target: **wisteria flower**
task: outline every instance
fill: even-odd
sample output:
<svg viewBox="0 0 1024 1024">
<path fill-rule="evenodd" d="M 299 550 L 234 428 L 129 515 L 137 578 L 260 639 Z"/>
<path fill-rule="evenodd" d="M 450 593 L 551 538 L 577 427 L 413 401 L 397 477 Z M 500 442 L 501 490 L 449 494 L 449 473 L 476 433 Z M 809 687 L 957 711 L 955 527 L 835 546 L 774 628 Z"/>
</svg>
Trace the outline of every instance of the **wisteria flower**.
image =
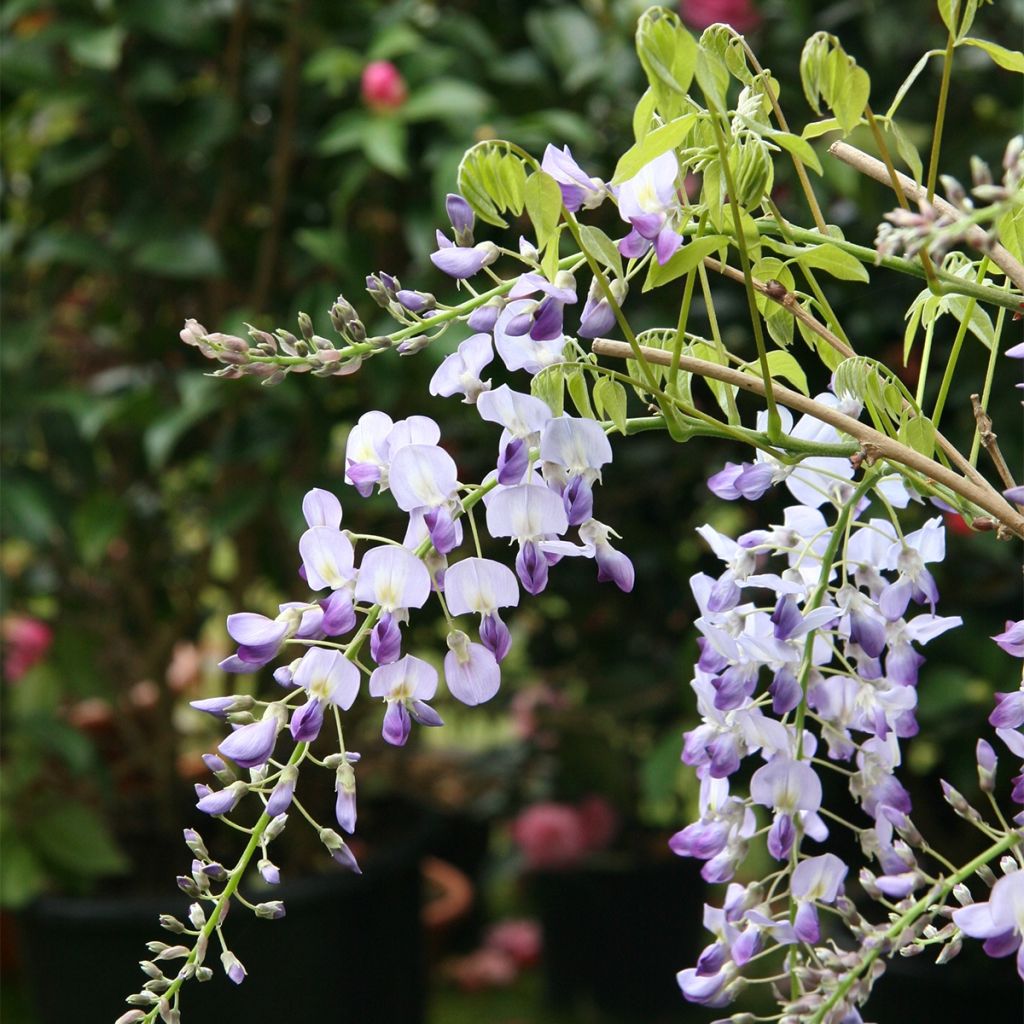
<svg viewBox="0 0 1024 1024">
<path fill-rule="evenodd" d="M 519 591 L 515 576 L 507 566 L 494 560 L 482 558 L 466 558 L 449 567 L 445 575 L 444 588 L 446 602 L 452 615 L 475 613 L 481 615 L 480 640 L 499 662 L 506 656 L 511 645 L 511 638 L 508 630 L 498 613 L 501 608 L 518 606 Z"/>
<path fill-rule="evenodd" d="M 985 940 L 983 948 L 988 955 L 994 957 L 1006 956 L 1016 951 L 1017 972 L 1024 980 L 1024 871 L 1014 870 L 1000 878 L 991 889 L 988 901 L 975 903 L 953 911 L 953 921 L 966 935 Z"/>
<path fill-rule="evenodd" d="M 516 571 L 525 589 L 532 594 L 540 593 L 547 584 L 549 564 L 542 547 L 544 541 L 564 534 L 568 528 L 568 521 L 563 501 L 556 493 L 545 487 L 524 484 L 502 489 L 493 495 L 486 512 L 488 532 L 495 538 L 508 537 L 519 542 L 520 550 L 516 560 Z"/>
<path fill-rule="evenodd" d="M 491 339 L 487 333 L 477 333 L 460 343 L 456 351 L 445 358 L 431 379 L 429 386 L 429 394 L 449 397 L 455 394 L 463 394 L 465 404 L 475 404 L 479 396 L 490 388 L 490 381 L 484 381 L 480 378 L 484 368 L 492 362 L 494 355 Z"/>
<path fill-rule="evenodd" d="M 378 667 L 370 676 L 369 691 L 371 696 L 383 698 L 387 704 L 382 729 L 383 738 L 392 745 L 401 746 L 407 742 L 413 720 L 425 726 L 441 726 L 443 722 L 437 712 L 426 703 L 436 693 L 438 678 L 436 670 L 428 663 L 411 655 L 407 655 L 398 661 Z"/>
<path fill-rule="evenodd" d="M 587 175 L 574 158 L 567 145 L 560 150 L 549 143 L 544 151 L 541 169 L 555 179 L 561 190 L 563 204 L 569 212 L 576 212 L 581 208 L 589 210 L 600 206 L 607 194 L 607 188 L 602 180 Z"/>
<path fill-rule="evenodd" d="M 307 691 L 309 699 L 293 713 L 290 725 L 291 733 L 296 742 L 307 742 L 316 738 L 321 728 L 325 704 L 331 704 L 344 710 L 350 708 L 358 693 L 360 678 L 359 669 L 339 651 L 316 647 L 307 651 L 292 674 L 295 685 Z"/>
<path fill-rule="evenodd" d="M 680 170 L 674 153 L 669 151 L 651 161 L 634 176 L 620 186 L 617 196 L 620 216 L 631 225 L 632 230 L 619 244 L 620 253 L 632 259 L 641 256 L 654 244 L 658 264 L 665 264 L 682 244 L 683 239 L 670 224 L 670 214 L 677 208 L 676 181 Z"/>
</svg>

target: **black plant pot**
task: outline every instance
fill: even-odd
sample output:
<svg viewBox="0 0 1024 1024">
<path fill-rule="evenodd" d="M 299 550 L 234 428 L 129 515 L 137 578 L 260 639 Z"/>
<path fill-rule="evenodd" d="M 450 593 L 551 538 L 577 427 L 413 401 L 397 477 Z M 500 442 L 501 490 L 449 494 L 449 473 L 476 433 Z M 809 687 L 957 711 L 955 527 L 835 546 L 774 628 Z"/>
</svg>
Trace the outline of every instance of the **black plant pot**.
<svg viewBox="0 0 1024 1024">
<path fill-rule="evenodd" d="M 418 1024 L 424 1020 L 426 1001 L 421 912 L 421 859 L 429 826 L 423 818 L 412 834 L 366 855 L 362 877 L 340 871 L 284 882 L 263 898 L 282 898 L 288 911 L 281 921 L 262 921 L 236 906 L 224 928 L 230 947 L 249 971 L 240 987 L 227 980 L 220 968 L 218 947 L 212 942 L 207 962 L 215 976 L 207 983 L 188 982 L 182 991 L 181 1012 L 188 1024 L 222 1024 L 226 1022 L 331 1021 L 337 1024 Z M 178 894 L 170 898 L 144 897 L 89 899 L 54 897 L 39 900 L 22 914 L 20 924 L 26 978 L 40 1024 L 109 1024 L 127 1008 L 123 999 L 145 981 L 137 961 L 149 957 L 144 944 L 153 939 L 174 943 L 175 939 L 157 925 L 158 914 L 171 913 L 185 921 L 189 902 Z"/>
<path fill-rule="evenodd" d="M 535 889 L 544 938 L 543 968 L 548 1001 L 556 1007 L 592 1005 L 605 1012 L 632 1021 L 683 1020 L 687 1011 L 675 979 L 677 971 L 693 963 L 699 951 L 700 925 L 704 888 L 697 863 L 675 859 L 625 865 L 591 865 L 571 870 L 536 874 Z"/>
</svg>

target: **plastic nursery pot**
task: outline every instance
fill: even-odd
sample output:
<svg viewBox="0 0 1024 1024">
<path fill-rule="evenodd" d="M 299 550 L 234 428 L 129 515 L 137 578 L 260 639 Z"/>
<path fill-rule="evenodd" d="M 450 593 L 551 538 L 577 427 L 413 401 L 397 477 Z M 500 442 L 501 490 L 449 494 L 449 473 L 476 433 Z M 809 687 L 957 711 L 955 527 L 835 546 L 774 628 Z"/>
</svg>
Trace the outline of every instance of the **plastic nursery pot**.
<svg viewBox="0 0 1024 1024">
<path fill-rule="evenodd" d="M 538 872 L 532 880 L 544 937 L 542 964 L 547 1000 L 555 1007 L 591 1005 L 629 1020 L 680 1019 L 683 1001 L 674 978 L 678 970 L 693 963 L 699 950 L 701 910 L 705 891 L 697 863 L 668 857 L 649 861 L 593 863 L 561 871 Z"/>
<path fill-rule="evenodd" d="M 426 995 L 421 914 L 422 888 L 421 858 L 430 829 L 430 818 L 420 811 L 401 834 L 386 844 L 372 845 L 362 861 L 362 877 L 341 871 L 284 881 L 261 898 L 283 899 L 288 913 L 281 921 L 261 921 L 240 907 L 234 907 L 224 928 L 230 947 L 246 967 L 249 976 L 237 987 L 224 976 L 213 942 L 207 961 L 215 973 L 208 983 L 189 982 L 182 991 L 182 1017 L 190 1024 L 220 1024 L 227 1021 L 350 1021 L 364 1024 L 418 1024 L 425 1019 Z M 43 898 L 25 910 L 20 919 L 24 969 L 39 1024 L 108 1024 L 127 1008 L 123 1000 L 145 980 L 136 964 L 149 956 L 144 943 L 155 938 L 173 944 L 174 937 L 158 928 L 158 914 L 170 913 L 185 921 L 189 900 L 178 897 Z M 173 976 L 173 961 L 166 972 Z"/>
</svg>

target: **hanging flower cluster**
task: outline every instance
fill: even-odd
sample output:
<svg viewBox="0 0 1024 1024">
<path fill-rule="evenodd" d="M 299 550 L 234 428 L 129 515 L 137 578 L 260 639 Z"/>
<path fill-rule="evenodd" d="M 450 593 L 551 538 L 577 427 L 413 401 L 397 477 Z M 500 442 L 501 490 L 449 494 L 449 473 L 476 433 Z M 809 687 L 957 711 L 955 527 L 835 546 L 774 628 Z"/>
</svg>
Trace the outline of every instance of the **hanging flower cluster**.
<svg viewBox="0 0 1024 1024">
<path fill-rule="evenodd" d="M 391 541 L 344 528 L 341 499 L 316 488 L 302 500 L 306 527 L 297 545 L 304 593 L 276 608 L 238 611 L 226 623 L 237 650 L 221 664 L 226 673 L 253 673 L 270 665 L 279 690 L 268 700 L 237 693 L 194 703 L 232 730 L 205 759 L 215 781 L 197 786 L 197 808 L 215 817 L 256 810 L 246 855 L 230 870 L 213 858 L 196 830 L 185 831 L 193 867 L 177 883 L 194 901 L 187 923 L 165 917 L 163 926 L 192 945 L 151 942 L 146 982 L 117 1024 L 176 1022 L 182 982 L 209 979 L 208 946 L 217 937 L 224 971 L 237 984 L 246 974 L 219 927 L 238 892 L 251 858 L 268 885 L 281 879 L 269 850 L 297 810 L 339 865 L 360 871 L 346 838 L 357 830 L 357 755 L 344 745 L 343 716 L 363 694 L 383 704 L 381 734 L 390 745 L 406 745 L 415 726 L 441 728 L 444 693 L 471 707 L 495 697 L 513 637 L 505 618 L 525 594 L 540 595 L 563 558 L 593 559 L 598 580 L 631 591 L 635 572 L 612 527 L 594 517 L 598 486 L 613 454 L 609 434 L 663 428 L 678 442 L 703 434 L 747 441 L 757 450 L 752 462 L 728 464 L 708 482 L 718 499 L 755 501 L 781 483 L 794 499 L 777 522 L 732 538 L 708 523 L 698 531 L 723 566 L 719 574 L 692 576 L 700 651 L 691 685 L 702 721 L 684 737 L 682 759 L 700 778 L 699 817 L 671 838 L 674 853 L 701 861 L 704 880 L 727 885 L 722 902 L 706 905 L 704 921 L 713 941 L 677 978 L 685 999 L 716 1008 L 727 1005 L 751 982 L 773 983 L 783 1024 L 854 1024 L 887 956 L 938 947 L 940 963 L 957 955 L 964 935 L 983 939 L 990 956 L 1016 954 L 1024 978 L 1024 810 L 1007 820 L 995 799 L 997 756 L 988 740 L 977 741 L 978 778 L 994 820 L 945 783 L 945 801 L 990 844 L 961 869 L 936 852 L 913 824 L 910 795 L 899 780 L 903 740 L 914 735 L 922 648 L 962 620 L 938 614 L 939 594 L 931 568 L 946 556 L 942 516 L 906 532 L 896 511 L 929 500 L 946 512 L 955 506 L 1001 537 L 1024 536 L 1022 489 L 1005 475 L 998 491 L 961 456 L 954 474 L 947 444 L 907 391 L 815 318 L 825 299 L 796 293 L 787 264 L 769 257 L 754 278 L 748 246 L 763 235 L 751 212 L 769 205 L 774 152 L 784 149 L 809 167 L 814 154 L 804 139 L 769 125 L 777 94 L 768 72 L 751 70 L 735 32 L 717 24 L 695 43 L 672 13 L 657 8 L 640 19 L 637 48 L 652 85 L 636 114 L 637 139 L 609 184 L 587 172 L 567 148 L 548 147 L 540 163 L 508 143 L 482 143 L 466 156 L 430 261 L 469 296 L 450 306 L 382 271 L 367 278 L 367 293 L 400 327 L 372 337 L 353 305 L 340 295 L 328 313 L 340 343 L 317 334 L 312 319 L 300 313 L 298 332 L 250 330 L 250 341 L 187 321 L 180 338 L 222 365 L 215 375 L 276 383 L 292 372 L 344 377 L 384 351 L 417 354 L 458 323 L 468 334 L 435 370 L 428 391 L 469 405 L 499 432 L 491 470 L 478 482 L 465 482 L 434 418 L 369 411 L 350 429 L 343 481 L 359 495 L 389 494 L 404 524 Z M 744 282 L 750 304 L 757 363 L 726 350 L 713 315 L 711 342 L 685 331 L 697 268 L 711 313 L 704 264 Z M 622 312 L 633 279 L 646 269 L 645 289 L 687 275 L 679 327 L 635 337 Z M 781 225 L 779 245 L 805 272 L 826 267 L 849 279 L 875 252 Z M 813 398 L 784 389 L 777 377 L 806 378 L 792 354 L 765 350 L 762 317 L 772 337 L 787 345 L 796 319 L 835 370 L 832 389 Z M 831 36 L 809 40 L 801 71 L 812 105 L 859 71 Z M 312 765 L 334 773 L 336 822 L 324 826 L 300 803 L 299 770 Z M 1024 759 L 1024 688 L 1000 695 L 990 720 L 1002 745 Z M 410 653 L 405 633 L 411 614 L 431 607 L 448 621 L 446 651 Z M 982 282 L 987 254 L 974 282 L 933 267 L 948 295 L 994 301 L 1001 324 L 1018 297 Z M 990 203 L 986 224 L 1012 212 L 1022 145 L 1012 142 L 1001 192 L 982 181 L 974 196 Z M 535 232 L 511 249 L 477 237 L 478 217 L 492 223 L 526 212 Z M 619 326 L 628 339 L 626 374 L 601 366 L 594 355 L 617 345 L 599 338 Z M 853 831 L 864 857 L 856 866 L 822 846 L 837 828 Z M 612 203 L 623 226 L 617 240 L 575 217 Z M 755 430 L 741 426 L 735 397 L 741 388 L 764 397 Z M 868 922 L 847 890 L 854 882 L 889 913 L 883 924 Z M 752 883 L 735 881 L 760 843 L 775 869 Z M 1008 655 L 1024 657 L 1024 622 L 1012 622 L 994 639 Z M 710 415 L 693 400 L 693 380 L 704 376 L 725 418 Z M 885 231 L 887 264 L 919 273 Z M 975 902 L 966 883 L 977 876 L 991 885 L 989 900 Z M 628 419 L 626 383 L 650 415 Z M 254 907 L 260 917 L 280 918 L 285 906 L 275 899 Z M 729 77 L 741 82 L 735 110 L 727 113 Z M 331 754 L 313 755 L 311 744 L 333 734 Z M 696 74 L 708 108 L 686 95 Z M 1024 806 L 1024 764 L 1010 798 Z M 700 194 L 687 194 L 686 177 L 701 173 Z M 185 964 L 169 978 L 158 963 L 178 959 Z M 730 246 L 739 250 L 741 271 L 725 262 Z M 577 245 L 562 256 L 563 230 Z M 566 389 L 580 415 L 564 411 Z"/>
</svg>

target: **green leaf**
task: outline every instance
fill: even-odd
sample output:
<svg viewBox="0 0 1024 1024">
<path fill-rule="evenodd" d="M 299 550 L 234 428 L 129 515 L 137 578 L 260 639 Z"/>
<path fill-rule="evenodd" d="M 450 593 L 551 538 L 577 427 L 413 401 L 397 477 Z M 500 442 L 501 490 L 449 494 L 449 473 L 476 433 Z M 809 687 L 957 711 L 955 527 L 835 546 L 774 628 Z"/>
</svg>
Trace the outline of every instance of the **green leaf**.
<svg viewBox="0 0 1024 1024">
<path fill-rule="evenodd" d="M 527 178 L 524 191 L 525 207 L 536 233 L 538 247 L 546 246 L 557 226 L 562 212 L 562 197 L 559 185 L 550 175 L 543 171 L 536 171 Z"/>
<path fill-rule="evenodd" d="M 3 906 L 15 909 L 25 906 L 43 891 L 47 880 L 45 869 L 30 847 L 21 840 L 18 834 L 5 818 L 4 825 L 4 853 L 0 861 L 0 902 Z"/>
<path fill-rule="evenodd" d="M 869 275 L 863 264 L 853 256 L 831 243 L 824 243 L 801 251 L 794 259 L 801 265 L 822 270 L 834 277 L 844 280 L 869 282 Z"/>
<path fill-rule="evenodd" d="M 1024 261 L 1024 204 L 1019 204 L 1004 213 L 996 222 L 996 228 L 1000 243 L 1019 261 Z"/>
<path fill-rule="evenodd" d="M 408 122 L 433 120 L 454 122 L 471 129 L 486 116 L 491 106 L 491 98 L 484 90 L 462 79 L 440 78 L 427 83 L 413 92 L 403 106 L 396 111 L 396 115 Z"/>
<path fill-rule="evenodd" d="M 562 364 L 556 364 L 543 369 L 532 378 L 531 385 L 531 394 L 545 402 L 556 417 L 561 415 L 564 407 L 564 369 Z"/>
<path fill-rule="evenodd" d="M 595 405 L 600 415 L 610 420 L 621 433 L 625 434 L 627 415 L 627 396 L 625 388 L 620 382 L 606 376 L 602 376 L 594 383 L 592 396 Z"/>
<path fill-rule="evenodd" d="M 849 70 L 833 101 L 831 106 L 843 130 L 848 133 L 854 129 L 861 121 L 870 96 L 870 78 L 865 70 L 857 66 L 852 66 Z"/>
<path fill-rule="evenodd" d="M 117 537 L 124 525 L 126 514 L 125 506 L 111 494 L 98 492 L 77 505 L 71 520 L 82 563 L 89 568 L 98 565 L 104 557 L 111 541 Z"/>
<path fill-rule="evenodd" d="M 331 120 L 321 135 L 316 145 L 316 151 L 322 155 L 334 155 L 358 149 L 362 146 L 362 141 L 367 129 L 367 124 L 371 119 L 369 114 L 361 110 L 344 112 Z"/>
<path fill-rule="evenodd" d="M 32 842 L 44 861 L 59 869 L 91 877 L 125 873 L 129 864 L 106 825 L 98 814 L 84 804 L 68 800 L 44 804 L 36 813 L 29 826 Z"/>
<path fill-rule="evenodd" d="M 819 158 L 814 150 L 805 139 L 790 133 L 779 131 L 773 131 L 768 134 L 770 141 L 780 146 L 795 156 L 803 163 L 811 168 L 821 175 L 823 171 Z"/>
<path fill-rule="evenodd" d="M 522 213 L 525 203 L 527 179 L 525 166 L 521 160 L 512 154 L 508 154 L 500 159 L 497 165 L 497 175 L 500 188 L 503 207 L 509 209 L 517 216 Z"/>
<path fill-rule="evenodd" d="M 796 358 L 787 351 L 774 350 L 767 353 L 767 360 L 770 374 L 772 378 L 783 378 L 790 381 L 797 389 L 805 395 L 809 395 L 808 381 L 804 372 Z M 752 364 L 745 369 L 760 377 L 758 364 Z"/>
<path fill-rule="evenodd" d="M 813 139 L 832 131 L 838 131 L 842 129 L 836 117 L 832 117 L 818 121 L 809 123 L 803 128 L 802 137 L 805 139 Z"/>
<path fill-rule="evenodd" d="M 1024 73 L 1024 53 L 1012 50 L 990 41 L 970 37 L 960 40 L 963 44 L 979 48 L 983 50 L 991 57 L 994 62 L 1005 69 L 1019 73 Z"/>
<path fill-rule="evenodd" d="M 698 54 L 697 43 L 684 27 L 676 14 L 663 8 L 655 7 L 646 11 L 639 19 L 636 34 L 636 47 L 638 56 L 652 89 L 657 107 L 665 118 L 672 118 L 684 112 L 687 106 L 687 93 L 693 78 Z"/>
<path fill-rule="evenodd" d="M 955 35 L 957 27 L 955 21 L 959 9 L 961 5 L 961 0 L 937 0 L 937 6 L 940 17 L 950 33 Z"/>
<path fill-rule="evenodd" d="M 131 262 L 135 269 L 161 276 L 176 278 L 203 278 L 220 276 L 224 269 L 219 250 L 211 237 L 197 228 L 183 228 L 179 230 L 167 231 L 141 244 L 132 254 Z"/>
<path fill-rule="evenodd" d="M 917 148 L 894 120 L 890 120 L 887 127 L 894 137 L 896 144 L 897 151 L 906 164 L 916 182 L 920 183 L 923 179 L 923 164 Z"/>
<path fill-rule="evenodd" d="M 637 103 L 633 113 L 632 124 L 634 137 L 638 143 L 643 140 L 650 131 L 653 122 L 656 103 L 656 99 L 653 89 L 648 88 Z"/>
<path fill-rule="evenodd" d="M 729 72 L 724 62 L 717 55 L 701 48 L 698 52 L 695 72 L 697 81 L 709 105 L 714 105 L 720 112 L 724 112 L 727 106 L 727 94 L 730 78 Z"/>
<path fill-rule="evenodd" d="M 361 142 L 364 154 L 369 162 L 378 169 L 399 178 L 405 177 L 409 170 L 406 156 L 407 130 L 404 124 L 387 114 L 369 118 L 365 122 Z"/>
<path fill-rule="evenodd" d="M 947 310 L 958 322 L 962 322 L 967 313 L 968 306 L 973 305 L 967 329 L 978 338 L 987 348 L 991 349 L 994 339 L 994 328 L 990 317 L 977 302 L 972 303 L 969 297 L 951 294 L 945 297 L 945 305 Z"/>
<path fill-rule="evenodd" d="M 647 134 L 642 141 L 637 143 L 624 153 L 618 162 L 612 180 L 612 184 L 619 184 L 631 178 L 654 159 L 677 147 L 687 138 L 696 120 L 696 114 L 685 114 Z"/>
<path fill-rule="evenodd" d="M 885 115 L 885 119 L 891 119 L 894 115 L 909 89 L 924 68 L 931 57 L 945 54 L 943 49 L 934 49 L 926 52 L 916 63 L 899 88 L 890 106 Z"/>
<path fill-rule="evenodd" d="M 69 41 L 68 50 L 75 61 L 84 67 L 102 71 L 111 71 L 117 68 L 121 61 L 122 48 L 126 35 L 125 28 L 115 25 L 106 28 L 75 35 Z"/>
<path fill-rule="evenodd" d="M 596 419 L 590 400 L 586 373 L 577 367 L 565 371 L 565 382 L 570 396 L 577 410 L 581 416 L 590 419 Z"/>
<path fill-rule="evenodd" d="M 729 239 L 721 235 L 706 235 L 687 242 L 663 265 L 659 265 L 656 260 L 652 260 L 642 291 L 646 292 L 651 289 L 663 285 L 684 275 L 693 269 L 707 256 L 716 251 L 728 247 Z"/>
<path fill-rule="evenodd" d="M 613 240 L 602 230 L 590 225 L 580 224 L 579 228 L 584 248 L 599 262 L 618 278 L 622 278 L 624 273 L 621 255 Z"/>
<path fill-rule="evenodd" d="M 897 434 L 897 439 L 902 443 L 910 447 L 929 458 L 933 455 L 935 447 L 936 428 L 930 420 L 924 417 L 914 416 L 906 419 L 900 424 Z"/>
</svg>

